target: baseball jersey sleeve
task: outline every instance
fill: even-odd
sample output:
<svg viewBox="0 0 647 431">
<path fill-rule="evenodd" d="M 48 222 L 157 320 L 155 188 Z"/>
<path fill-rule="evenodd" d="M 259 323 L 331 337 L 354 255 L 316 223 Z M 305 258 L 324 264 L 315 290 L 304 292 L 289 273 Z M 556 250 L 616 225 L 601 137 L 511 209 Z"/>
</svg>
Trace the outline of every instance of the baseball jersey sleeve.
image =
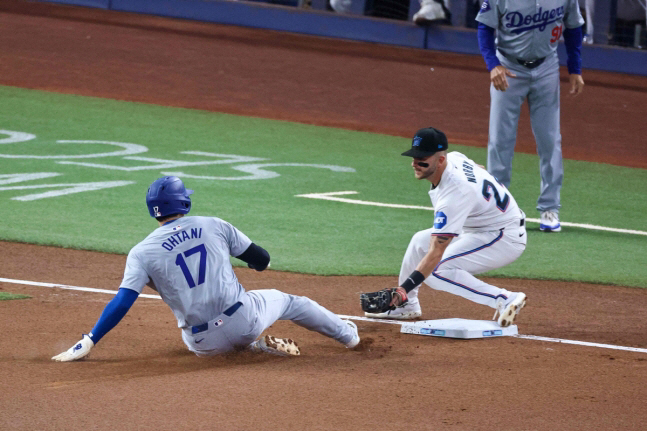
<svg viewBox="0 0 647 431">
<path fill-rule="evenodd" d="M 435 207 L 434 224 L 432 232 L 432 236 L 458 236 L 463 230 L 464 224 L 473 206 L 473 200 L 469 199 L 469 195 L 462 193 L 458 190 L 455 190 L 450 199 L 442 199 L 437 203 Z"/>
<path fill-rule="evenodd" d="M 229 247 L 229 254 L 234 257 L 238 256 L 245 252 L 252 242 L 246 235 L 229 223 L 221 220 L 223 233 L 227 243 Z"/>
<path fill-rule="evenodd" d="M 140 260 L 135 248 L 132 248 L 128 255 L 123 279 L 120 288 L 125 288 L 133 290 L 139 293 L 143 292 L 143 289 L 150 279 Z"/>
<path fill-rule="evenodd" d="M 578 0 L 571 0 L 567 2 L 566 11 L 564 19 L 564 23 L 566 28 L 575 28 L 580 27 L 584 24 L 584 20 L 581 14 L 579 7 Z"/>
<path fill-rule="evenodd" d="M 475 20 L 487 26 L 492 28 L 497 29 L 499 25 L 500 19 L 498 11 L 498 4 L 499 0 L 484 0 L 479 11 Z"/>
</svg>

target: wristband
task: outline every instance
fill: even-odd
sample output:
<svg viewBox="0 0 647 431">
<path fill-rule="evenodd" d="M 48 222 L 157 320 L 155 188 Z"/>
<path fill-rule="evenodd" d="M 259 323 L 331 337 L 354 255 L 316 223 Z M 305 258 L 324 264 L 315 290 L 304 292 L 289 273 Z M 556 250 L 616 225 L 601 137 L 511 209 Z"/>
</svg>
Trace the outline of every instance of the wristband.
<svg viewBox="0 0 647 431">
<path fill-rule="evenodd" d="M 408 294 L 412 290 L 420 285 L 424 281 L 426 277 L 419 271 L 415 270 L 410 275 L 408 279 L 401 285 L 405 290 Z"/>
</svg>

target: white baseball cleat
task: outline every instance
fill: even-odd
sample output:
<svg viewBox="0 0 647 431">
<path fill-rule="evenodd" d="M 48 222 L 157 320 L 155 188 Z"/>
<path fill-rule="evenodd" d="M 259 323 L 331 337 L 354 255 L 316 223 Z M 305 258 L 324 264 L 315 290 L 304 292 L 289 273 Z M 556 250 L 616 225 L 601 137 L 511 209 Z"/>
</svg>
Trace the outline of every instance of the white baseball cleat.
<svg viewBox="0 0 647 431">
<path fill-rule="evenodd" d="M 524 306 L 525 306 L 527 301 L 527 297 L 523 292 L 519 292 L 515 294 L 516 296 L 510 298 L 509 302 L 501 304 L 501 307 L 497 307 L 494 317 L 500 312 L 497 322 L 502 327 L 507 327 L 513 324 L 516 317 Z"/>
<path fill-rule="evenodd" d="M 300 356 L 300 349 L 296 343 L 291 339 L 287 339 L 277 338 L 270 335 L 267 335 L 262 338 L 252 343 L 250 346 L 251 351 L 262 352 L 282 356 Z"/>
<path fill-rule="evenodd" d="M 541 213 L 540 224 L 540 231 L 547 232 L 557 232 L 561 231 L 561 226 L 558 215 L 557 211 L 552 211 L 544 211 Z"/>
<path fill-rule="evenodd" d="M 353 322 L 349 320 L 345 320 L 345 323 L 352 329 L 354 333 L 352 339 L 347 343 L 344 345 L 348 348 L 351 349 L 355 347 L 359 344 L 360 340 L 360 335 L 359 337 L 357 325 Z"/>
<path fill-rule="evenodd" d="M 365 312 L 365 317 L 376 318 L 393 319 L 406 320 L 413 319 L 421 316 L 421 308 L 417 298 L 415 302 L 409 301 L 404 305 L 397 307 L 393 310 L 388 311 L 383 313 L 371 313 Z"/>
<path fill-rule="evenodd" d="M 421 7 L 419 11 L 414 15 L 412 19 L 416 24 L 423 25 L 429 23 L 433 21 L 444 20 L 446 19 L 446 15 L 442 5 L 434 0 L 421 0 Z"/>
</svg>

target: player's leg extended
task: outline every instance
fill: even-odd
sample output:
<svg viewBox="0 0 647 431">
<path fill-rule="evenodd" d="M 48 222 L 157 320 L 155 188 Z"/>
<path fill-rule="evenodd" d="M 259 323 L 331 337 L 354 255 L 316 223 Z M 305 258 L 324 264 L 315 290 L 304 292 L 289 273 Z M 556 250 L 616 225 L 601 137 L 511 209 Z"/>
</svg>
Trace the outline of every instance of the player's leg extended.
<svg viewBox="0 0 647 431">
<path fill-rule="evenodd" d="M 513 227 L 502 231 L 471 233 L 464 233 L 452 241 L 446 250 L 441 261 L 425 282 L 435 289 L 458 295 L 474 302 L 496 308 L 500 303 L 508 301 L 513 293 L 478 279 L 473 275 L 508 265 L 517 259 L 524 252 L 526 240 L 525 229 L 521 227 Z"/>
<path fill-rule="evenodd" d="M 527 71 L 518 69 L 506 58 L 500 56 L 500 62 L 518 76 L 508 78 L 509 88 L 505 91 L 496 90 L 491 83 L 490 90 L 491 100 L 490 113 L 488 147 L 487 170 L 505 186 L 510 186 L 512 163 L 517 135 L 518 123 L 522 104 L 528 92 L 530 76 Z"/>
<path fill-rule="evenodd" d="M 289 320 L 303 327 L 334 339 L 343 344 L 348 344 L 356 334 L 355 330 L 335 314 L 307 297 L 287 294 L 273 289 L 266 290 L 254 290 L 247 293 L 254 303 L 258 314 L 258 321 L 255 327 L 256 337 L 278 320 Z"/>
<path fill-rule="evenodd" d="M 540 161 L 541 189 L 537 205 L 538 211 L 558 211 L 560 207 L 560 194 L 563 177 L 563 171 L 560 126 L 560 90 L 559 69 L 557 53 L 548 57 L 545 62 L 536 69 L 536 77 L 532 82 L 528 100 L 532 130 L 536 140 L 538 153 Z"/>
</svg>

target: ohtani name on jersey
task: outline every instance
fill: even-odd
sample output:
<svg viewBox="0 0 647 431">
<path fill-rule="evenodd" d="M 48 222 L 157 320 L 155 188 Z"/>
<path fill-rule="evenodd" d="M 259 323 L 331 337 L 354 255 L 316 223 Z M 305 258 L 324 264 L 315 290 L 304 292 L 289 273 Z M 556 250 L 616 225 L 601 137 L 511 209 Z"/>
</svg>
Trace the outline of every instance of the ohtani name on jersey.
<svg viewBox="0 0 647 431">
<path fill-rule="evenodd" d="M 466 176 L 468 181 L 473 183 L 477 182 L 473 171 L 474 167 L 470 164 L 468 162 L 464 161 L 462 165 L 463 171 Z"/>
<path fill-rule="evenodd" d="M 162 247 L 169 251 L 172 251 L 174 247 L 180 244 L 186 240 L 201 238 L 202 228 L 190 228 L 190 235 L 185 231 L 178 232 L 170 236 L 162 243 Z"/>
<path fill-rule="evenodd" d="M 516 34 L 537 28 L 541 31 L 544 31 L 548 25 L 561 19 L 564 15 L 564 6 L 559 6 L 561 7 L 543 11 L 541 6 L 537 12 L 538 13 L 525 15 L 519 12 L 510 12 L 505 15 L 506 28 L 514 29 L 510 32 Z"/>
</svg>

